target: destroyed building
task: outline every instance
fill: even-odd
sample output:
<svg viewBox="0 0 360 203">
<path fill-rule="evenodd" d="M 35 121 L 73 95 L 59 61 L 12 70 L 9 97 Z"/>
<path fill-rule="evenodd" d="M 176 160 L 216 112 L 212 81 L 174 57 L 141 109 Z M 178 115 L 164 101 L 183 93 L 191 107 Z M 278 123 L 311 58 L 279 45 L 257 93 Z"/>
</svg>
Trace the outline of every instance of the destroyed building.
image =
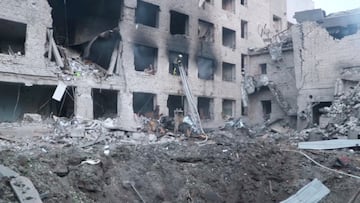
<svg viewBox="0 0 360 203">
<path fill-rule="evenodd" d="M 249 49 L 250 66 L 246 69 L 243 88 L 247 94 L 244 95 L 248 104 L 248 117 L 251 125 L 261 124 L 265 121 L 271 123 L 280 119 L 284 120 L 293 127 L 304 129 L 328 120 L 321 116 L 325 114 L 322 108 L 331 106 L 334 99 L 342 95 L 346 89 L 355 87 L 359 81 L 359 60 L 357 56 L 360 46 L 356 46 L 360 39 L 358 30 L 360 10 L 358 9 L 326 15 L 324 11 L 320 9 L 298 12 L 294 15 L 298 22 L 288 30 L 269 38 L 268 43 L 265 47 Z"/>
<path fill-rule="evenodd" d="M 360 41 L 360 33 L 358 29 L 360 22 L 360 10 L 358 9 L 327 15 L 320 9 L 295 13 L 295 17 L 299 23 L 292 28 L 294 52 L 294 58 L 296 81 L 296 86 L 299 92 L 297 101 L 298 109 L 298 129 L 308 128 L 310 124 L 319 124 L 322 113 L 321 108 L 330 106 L 335 97 L 340 96 L 346 88 L 354 87 L 359 81 L 359 72 L 360 60 L 358 56 L 360 49 L 358 45 Z"/>
<path fill-rule="evenodd" d="M 99 0 L 70 0 L 66 1 L 46 0 L 37 1 L 33 0 L 20 1 L 4 0 L 0 2 L 0 60 L 1 82 L 0 121 L 16 121 L 25 113 L 38 113 L 44 116 L 51 115 L 89 119 L 107 117 L 116 117 L 122 125 L 135 128 L 134 114 L 152 116 L 157 114 L 172 115 L 175 109 L 183 109 L 186 115 L 187 105 L 182 88 L 178 70 L 174 64 L 175 58 L 181 53 L 200 115 L 203 120 L 222 120 L 226 115 L 236 117 L 241 115 L 241 93 L 240 89 L 243 71 L 248 64 L 247 48 L 254 46 L 259 47 L 264 45 L 263 39 L 271 33 L 278 32 L 286 27 L 286 1 L 280 0 L 263 2 L 226 0 L 218 1 L 183 1 Z"/>
<path fill-rule="evenodd" d="M 291 127 L 296 128 L 296 108 L 297 110 L 296 100 L 298 93 L 295 81 L 295 71 L 293 53 L 291 38 L 288 42 L 279 44 L 278 47 L 271 47 L 269 46 L 261 49 L 251 50 L 249 52 L 250 64 L 244 80 L 244 90 L 247 94 L 248 106 L 247 110 L 244 116 L 248 117 L 249 123 L 250 125 L 263 124 L 263 123 L 270 124 L 281 120 L 286 122 Z M 271 53 L 275 48 L 280 49 L 280 53 Z"/>
</svg>

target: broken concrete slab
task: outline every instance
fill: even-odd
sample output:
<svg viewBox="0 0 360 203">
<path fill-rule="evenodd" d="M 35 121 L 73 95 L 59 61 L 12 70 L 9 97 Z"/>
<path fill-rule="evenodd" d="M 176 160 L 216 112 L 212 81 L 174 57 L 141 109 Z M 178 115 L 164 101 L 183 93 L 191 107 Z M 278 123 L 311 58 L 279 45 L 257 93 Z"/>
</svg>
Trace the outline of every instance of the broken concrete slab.
<svg viewBox="0 0 360 203">
<path fill-rule="evenodd" d="M 24 121 L 33 122 L 42 122 L 42 118 L 41 115 L 32 113 L 25 113 L 23 119 Z"/>
<path fill-rule="evenodd" d="M 19 175 L 19 174 L 9 168 L 5 166 L 0 164 L 0 178 L 5 177 L 9 178 L 18 177 Z"/>
<path fill-rule="evenodd" d="M 19 176 L 10 180 L 10 184 L 16 195 L 20 203 L 42 203 L 42 201 L 38 192 L 31 181 L 27 178 L 22 176 Z"/>
<path fill-rule="evenodd" d="M 323 199 L 326 195 L 330 193 L 330 190 L 317 179 L 314 179 L 314 180 L 299 190 L 296 194 L 285 200 L 280 202 L 281 203 L 299 203 L 303 202 L 310 203 L 316 203 Z"/>
<path fill-rule="evenodd" d="M 306 142 L 302 142 L 298 143 L 298 148 L 301 149 L 315 149 L 320 150 L 333 149 L 337 149 L 353 147 L 360 146 L 360 140 L 352 140 L 342 139 L 338 139 L 336 140 L 330 140 L 320 141 Z"/>
</svg>

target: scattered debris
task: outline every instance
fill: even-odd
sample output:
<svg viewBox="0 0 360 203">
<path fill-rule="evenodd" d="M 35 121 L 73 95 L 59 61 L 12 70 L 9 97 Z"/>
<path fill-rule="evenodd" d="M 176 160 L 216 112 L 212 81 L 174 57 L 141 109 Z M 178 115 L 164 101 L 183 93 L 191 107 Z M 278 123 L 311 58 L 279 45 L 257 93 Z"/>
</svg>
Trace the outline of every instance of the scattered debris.
<svg viewBox="0 0 360 203">
<path fill-rule="evenodd" d="M 305 186 L 301 189 L 294 195 L 287 199 L 283 201 L 280 202 L 283 203 L 298 203 L 302 202 L 311 203 L 316 203 L 323 199 L 326 195 L 330 193 L 330 190 L 317 179 L 314 179 L 314 180 Z"/>
</svg>

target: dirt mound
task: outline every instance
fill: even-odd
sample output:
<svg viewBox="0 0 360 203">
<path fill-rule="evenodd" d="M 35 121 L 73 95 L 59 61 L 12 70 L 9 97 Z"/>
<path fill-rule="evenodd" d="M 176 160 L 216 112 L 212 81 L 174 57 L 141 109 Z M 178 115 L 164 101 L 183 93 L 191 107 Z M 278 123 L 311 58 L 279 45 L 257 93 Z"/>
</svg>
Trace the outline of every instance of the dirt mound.
<svg viewBox="0 0 360 203">
<path fill-rule="evenodd" d="M 278 145 L 260 141 L 245 142 L 240 139 L 222 139 L 218 138 L 200 146 L 191 142 L 174 142 L 162 144 L 144 145 L 123 145 L 111 146 L 109 157 L 104 155 L 102 146 L 97 146 L 90 150 L 84 150 L 77 148 L 66 148 L 45 152 L 40 149 L 20 153 L 9 150 L 0 151 L 0 162 L 22 175 L 31 179 L 38 190 L 44 202 L 141 202 L 141 198 L 147 202 L 278 202 L 287 198 L 315 178 L 322 180 L 333 192 L 325 198 L 325 202 L 338 202 L 338 197 L 347 198 L 355 192 L 355 179 L 341 177 L 313 166 L 311 162 L 297 154 L 281 151 Z M 6 179 L 2 178 L 0 182 L 0 202 L 17 202 Z M 324 158 L 317 160 L 328 165 L 336 158 L 329 155 L 318 154 L 312 155 Z M 93 160 L 93 164 L 85 163 L 86 160 Z M 96 164 L 97 158 L 101 162 Z M 351 159 L 354 165 L 355 159 Z"/>
</svg>

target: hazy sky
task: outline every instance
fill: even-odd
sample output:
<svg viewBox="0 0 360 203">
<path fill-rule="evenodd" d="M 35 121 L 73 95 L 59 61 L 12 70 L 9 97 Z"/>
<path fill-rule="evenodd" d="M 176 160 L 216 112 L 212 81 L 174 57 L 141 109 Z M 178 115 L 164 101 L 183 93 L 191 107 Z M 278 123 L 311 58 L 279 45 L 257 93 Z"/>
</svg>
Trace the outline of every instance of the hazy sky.
<svg viewBox="0 0 360 203">
<path fill-rule="evenodd" d="M 315 4 L 315 8 L 321 8 L 326 11 L 326 14 L 329 14 L 335 12 L 353 9 L 358 8 L 360 7 L 360 0 L 313 0 Z"/>
</svg>

